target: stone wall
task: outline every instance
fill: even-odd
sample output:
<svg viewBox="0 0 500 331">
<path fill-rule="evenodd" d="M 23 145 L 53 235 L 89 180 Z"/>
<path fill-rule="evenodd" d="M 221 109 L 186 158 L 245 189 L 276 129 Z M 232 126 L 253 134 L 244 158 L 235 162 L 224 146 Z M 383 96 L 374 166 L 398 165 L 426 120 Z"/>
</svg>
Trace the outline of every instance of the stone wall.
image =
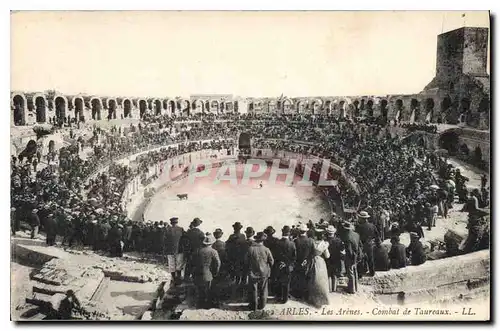
<svg viewBox="0 0 500 331">
<path fill-rule="evenodd" d="M 436 290 L 441 287 L 456 283 L 472 281 L 484 279 L 490 277 L 490 254 L 489 250 L 483 250 L 474 253 L 431 261 L 419 266 L 410 266 L 403 269 L 397 269 L 386 272 L 379 272 L 372 278 L 370 283 L 373 287 L 374 292 L 380 294 L 396 294 L 402 292 L 408 292 L 426 290 Z"/>
</svg>

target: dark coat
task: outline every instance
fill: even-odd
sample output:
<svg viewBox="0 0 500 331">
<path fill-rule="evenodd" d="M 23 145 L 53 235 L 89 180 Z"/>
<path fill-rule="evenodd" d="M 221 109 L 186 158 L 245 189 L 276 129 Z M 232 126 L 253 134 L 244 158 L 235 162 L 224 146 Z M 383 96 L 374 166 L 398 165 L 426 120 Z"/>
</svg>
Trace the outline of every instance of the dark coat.
<svg viewBox="0 0 500 331">
<path fill-rule="evenodd" d="M 212 248 L 216 250 L 222 263 L 224 263 L 226 260 L 226 246 L 225 242 L 219 239 L 217 239 L 215 243 L 212 246 Z"/>
<path fill-rule="evenodd" d="M 195 282 L 200 284 L 212 281 L 214 276 L 218 273 L 221 263 L 218 254 L 216 250 L 209 246 L 205 246 L 197 250 L 197 251 L 193 256 L 193 273 Z"/>
<path fill-rule="evenodd" d="M 361 245 L 360 238 L 359 234 L 351 230 L 348 230 L 343 234 L 342 238 L 344 245 L 346 253 L 346 258 L 348 258 L 351 263 L 356 264 L 359 260 L 362 252 L 361 249 Z"/>
<path fill-rule="evenodd" d="M 198 249 L 202 247 L 202 243 L 205 236 L 203 232 L 200 229 L 196 228 L 191 228 L 193 229 L 189 229 L 186 233 L 189 243 L 189 252 L 192 253 L 196 252 Z"/>
<path fill-rule="evenodd" d="M 275 248 L 276 254 L 273 256 L 275 260 L 275 267 L 277 271 L 278 275 L 278 279 L 283 280 L 288 280 L 287 276 L 292 272 L 296 262 L 297 254 L 296 246 L 294 242 L 287 238 L 282 238 L 277 240 Z"/>
<path fill-rule="evenodd" d="M 245 252 L 248 246 L 246 242 L 245 235 L 241 233 L 232 233 L 226 242 L 226 256 L 229 262 L 229 269 L 235 272 L 239 275 L 243 272 L 243 268 L 244 260 L 245 256 L 243 252 Z"/>
<path fill-rule="evenodd" d="M 261 243 L 254 242 L 249 248 L 245 260 L 246 263 L 244 264 L 248 266 L 249 273 L 249 277 L 253 279 L 259 279 L 266 278 L 270 277 L 271 269 L 274 264 L 274 260 L 270 250 Z"/>
<path fill-rule="evenodd" d="M 166 228 L 165 235 L 165 240 L 164 244 L 165 250 L 165 254 L 170 255 L 172 255 L 180 253 L 179 244 L 182 236 L 184 232 L 183 228 L 176 225 L 174 226 L 169 226 Z"/>
<path fill-rule="evenodd" d="M 407 248 L 406 249 L 406 253 L 411 256 L 411 265 L 420 265 L 426 262 L 426 255 L 424 251 L 423 244 L 419 241 L 414 241 L 416 242 L 411 242 Z"/>
<path fill-rule="evenodd" d="M 40 220 L 37 214 L 33 213 L 31 213 L 29 220 L 31 222 L 29 222 L 32 227 L 39 226 L 40 226 Z"/>
<path fill-rule="evenodd" d="M 330 258 L 326 260 L 327 268 L 330 274 L 332 274 L 333 270 L 341 268 L 341 263 L 343 258 L 342 253 L 344 249 L 344 245 L 341 239 L 337 236 L 333 236 L 326 239 L 329 244 L 328 249 L 330 254 Z"/>
<path fill-rule="evenodd" d="M 378 246 L 375 245 L 373 250 L 374 262 L 374 270 L 377 271 L 386 271 L 390 269 L 390 267 L 389 252 L 387 248 L 382 245 Z"/>
<path fill-rule="evenodd" d="M 400 243 L 396 243 L 398 244 L 393 244 L 389 253 L 389 256 L 391 264 L 391 268 L 394 269 L 398 269 L 406 267 L 406 249 L 404 245 Z"/>
<path fill-rule="evenodd" d="M 278 238 L 271 236 L 270 236 L 264 241 L 264 245 L 270 250 L 273 255 L 273 257 L 276 256 L 276 252 L 277 244 L 279 240 Z"/>
<path fill-rule="evenodd" d="M 314 253 L 314 243 L 313 239 L 306 236 L 300 236 L 295 240 L 295 244 L 297 253 L 297 257 L 296 270 L 307 270 L 309 265 L 312 260 Z M 306 263 L 303 262 L 306 261 Z"/>
<path fill-rule="evenodd" d="M 48 217 L 45 222 L 45 228 L 46 234 L 48 238 L 54 238 L 56 237 L 58 225 L 54 217 Z"/>
<path fill-rule="evenodd" d="M 374 238 L 379 236 L 378 230 L 376 226 L 374 224 L 367 222 L 359 224 L 356 228 L 356 231 L 359 235 L 361 243 L 366 243 L 374 239 Z"/>
<path fill-rule="evenodd" d="M 102 223 L 104 224 L 100 224 L 99 229 L 99 240 L 106 240 L 108 236 L 109 230 L 110 232 L 111 226 L 107 223 Z"/>
</svg>

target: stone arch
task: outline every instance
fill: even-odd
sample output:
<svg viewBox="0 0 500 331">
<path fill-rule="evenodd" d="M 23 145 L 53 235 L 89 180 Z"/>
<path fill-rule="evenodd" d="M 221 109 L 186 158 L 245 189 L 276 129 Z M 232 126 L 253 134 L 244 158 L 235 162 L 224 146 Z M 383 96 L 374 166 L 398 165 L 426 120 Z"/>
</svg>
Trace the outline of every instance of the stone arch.
<svg viewBox="0 0 500 331">
<path fill-rule="evenodd" d="M 291 99 L 287 98 L 282 103 L 283 112 L 286 114 L 292 113 L 293 111 L 293 101 Z"/>
<path fill-rule="evenodd" d="M 216 100 L 211 100 L 210 103 L 210 112 L 213 112 L 218 113 L 219 109 L 219 102 Z"/>
<path fill-rule="evenodd" d="M 26 118 L 27 100 L 24 94 L 20 93 L 15 93 L 17 94 L 12 95 L 12 109 L 13 113 L 14 125 L 18 126 L 25 125 L 26 123 Z"/>
<path fill-rule="evenodd" d="M 306 113 L 307 111 L 307 102 L 304 100 L 298 100 L 297 103 L 296 112 L 300 114 L 302 113 Z"/>
<path fill-rule="evenodd" d="M 76 96 L 74 97 L 73 97 L 72 101 L 74 112 L 75 119 L 78 123 L 83 116 L 84 118 L 84 110 L 85 106 L 83 97 L 81 96 Z"/>
<path fill-rule="evenodd" d="M 445 122 L 447 114 L 450 112 L 453 104 L 452 100 L 450 96 L 446 96 L 441 100 L 440 107 L 440 112 L 436 115 L 438 116 L 436 121 L 437 123 L 441 123 Z"/>
<path fill-rule="evenodd" d="M 142 98 L 141 98 L 139 99 L 138 100 L 138 105 L 140 117 L 142 120 L 143 116 L 147 113 L 148 108 L 148 104 L 146 100 Z"/>
<path fill-rule="evenodd" d="M 233 103 L 230 101 L 226 101 L 221 103 L 223 104 L 221 105 L 224 105 L 224 110 L 227 112 L 233 112 Z"/>
<path fill-rule="evenodd" d="M 116 99 L 112 98 L 108 98 L 107 100 L 106 98 L 106 105 L 108 112 L 107 118 L 108 120 L 112 119 L 116 119 L 116 113 L 117 103 Z"/>
<path fill-rule="evenodd" d="M 448 96 L 446 96 L 441 102 L 441 111 L 444 112 L 448 110 L 452 105 L 452 101 L 450 97 Z"/>
<path fill-rule="evenodd" d="M 424 102 L 425 120 L 427 122 L 432 122 L 434 117 L 434 110 L 435 104 L 433 99 L 431 98 L 426 98 Z"/>
<path fill-rule="evenodd" d="M 176 110 L 177 112 L 177 104 L 175 100 L 169 100 L 168 103 L 168 108 L 170 115 L 177 115 Z"/>
<path fill-rule="evenodd" d="M 55 110 L 56 120 L 58 124 L 61 124 L 67 121 L 66 116 L 68 115 L 66 115 L 68 111 L 68 102 L 66 97 L 62 95 L 56 95 L 54 99 L 54 104 Z"/>
<path fill-rule="evenodd" d="M 357 99 L 355 99 L 353 103 L 354 111 L 354 117 L 359 117 L 360 115 L 360 101 Z"/>
<path fill-rule="evenodd" d="M 388 100 L 386 99 L 381 99 L 380 104 L 380 113 L 383 118 L 387 119 L 388 117 Z"/>
<path fill-rule="evenodd" d="M 103 107 L 102 101 L 100 98 L 96 97 L 92 97 L 90 101 L 91 109 L 91 115 L 93 120 L 101 120 L 101 114 Z"/>
<path fill-rule="evenodd" d="M 203 113 L 204 109 L 204 104 L 202 100 L 195 100 L 193 103 L 193 111 L 196 113 Z"/>
<path fill-rule="evenodd" d="M 343 118 L 346 117 L 346 108 L 345 110 L 346 101 L 344 100 L 340 100 L 338 104 L 338 109 L 337 113 L 339 117 Z"/>
<path fill-rule="evenodd" d="M 39 123 L 45 123 L 47 120 L 47 101 L 46 97 L 42 94 L 36 94 L 33 98 L 36 117 L 36 122 Z"/>
<path fill-rule="evenodd" d="M 268 107 L 268 111 L 271 112 L 276 112 L 277 110 L 277 104 L 276 100 L 272 99 L 267 102 Z"/>
<path fill-rule="evenodd" d="M 249 112 L 253 112 L 255 107 L 254 108 L 254 103 L 255 102 L 252 101 L 248 102 L 248 106 L 246 107 L 248 107 L 247 111 Z"/>
<path fill-rule="evenodd" d="M 420 105 L 419 101 L 415 98 L 411 98 L 410 103 L 410 113 L 411 111 L 410 118 L 411 121 L 412 117 L 414 122 L 419 122 L 420 120 Z"/>
<path fill-rule="evenodd" d="M 124 118 L 131 118 L 132 116 L 132 102 L 130 99 L 126 98 L 125 97 L 122 101 L 122 106 L 123 110 Z"/>
<path fill-rule="evenodd" d="M 360 115 L 363 116 L 364 114 L 366 103 L 365 97 L 364 99 L 363 97 L 360 101 L 359 107 Z"/>
<path fill-rule="evenodd" d="M 162 113 L 162 102 L 158 99 L 154 99 L 153 103 L 154 109 L 154 114 L 157 115 L 161 115 Z"/>
<path fill-rule="evenodd" d="M 234 101 L 233 104 L 233 111 L 236 113 L 240 112 L 239 111 L 239 103 L 238 101 Z"/>
<path fill-rule="evenodd" d="M 440 148 L 445 149 L 449 152 L 449 154 L 453 156 L 457 154 L 459 146 L 459 136 L 455 130 L 451 129 L 444 132 L 439 136 L 438 143 Z"/>
<path fill-rule="evenodd" d="M 404 119 L 404 104 L 402 99 L 401 98 L 397 98 L 395 102 L 395 117 L 396 121 L 400 121 Z"/>
<path fill-rule="evenodd" d="M 331 113 L 333 105 L 333 101 L 329 99 L 327 99 L 326 101 L 325 99 L 323 110 L 324 114 L 328 115 L 329 114 Z"/>
<path fill-rule="evenodd" d="M 191 112 L 191 103 L 189 100 L 185 99 L 181 99 L 179 102 L 179 106 L 180 114 L 184 116 L 189 116 Z"/>
<path fill-rule="evenodd" d="M 366 112 L 368 117 L 373 117 L 374 115 L 374 102 L 371 98 L 367 100 L 366 105 Z"/>
<path fill-rule="evenodd" d="M 154 99 L 150 98 L 148 98 L 147 100 L 146 98 L 147 106 L 148 113 L 152 113 L 152 112 L 154 108 Z"/>
<path fill-rule="evenodd" d="M 321 112 L 323 105 L 323 103 L 321 99 L 313 99 L 312 102 L 310 112 L 313 114 L 317 114 Z"/>
</svg>

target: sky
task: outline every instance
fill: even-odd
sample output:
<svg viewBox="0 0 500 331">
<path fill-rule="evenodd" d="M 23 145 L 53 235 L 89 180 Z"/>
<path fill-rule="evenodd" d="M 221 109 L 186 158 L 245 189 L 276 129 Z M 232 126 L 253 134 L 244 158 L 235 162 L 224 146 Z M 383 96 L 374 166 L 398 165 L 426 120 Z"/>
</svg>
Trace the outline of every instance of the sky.
<svg viewBox="0 0 500 331">
<path fill-rule="evenodd" d="M 41 11 L 11 13 L 11 90 L 38 91 L 52 89 L 69 94 L 79 93 L 118 96 L 174 97 L 195 94 L 228 94 L 257 97 L 296 96 L 324 96 L 410 94 L 420 92 L 435 75 L 437 34 L 465 26 L 489 27 L 489 12 L 409 12 L 336 12 L 332 11 L 314 12 L 228 12 L 134 11 L 85 12 L 77 11 Z"/>
</svg>

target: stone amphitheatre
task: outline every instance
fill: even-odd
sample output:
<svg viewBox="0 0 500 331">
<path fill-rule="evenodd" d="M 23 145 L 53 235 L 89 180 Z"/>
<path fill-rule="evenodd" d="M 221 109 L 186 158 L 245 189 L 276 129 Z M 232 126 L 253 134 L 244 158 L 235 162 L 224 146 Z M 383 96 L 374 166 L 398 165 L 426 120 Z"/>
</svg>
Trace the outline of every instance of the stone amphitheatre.
<svg viewBox="0 0 500 331">
<path fill-rule="evenodd" d="M 346 277 L 340 279 L 340 290 L 330 294 L 330 305 L 317 310 L 294 298 L 286 304 L 278 304 L 271 300 L 264 311 L 251 312 L 243 308 L 245 303 L 228 295 L 219 307 L 205 310 L 195 308 L 193 284 L 172 285 L 164 256 L 146 251 L 125 250 L 123 257 L 110 257 L 107 251 L 84 244 L 69 248 L 62 242 L 66 232 L 58 231 L 55 245 L 47 245 L 45 228 L 32 238 L 27 212 L 20 210 L 31 203 L 17 189 L 26 185 L 49 197 L 34 197 L 38 201 L 53 200 L 46 209 L 77 219 L 90 209 L 98 216 L 149 224 L 177 216 L 185 230 L 193 218 L 201 217 L 203 233 L 223 228 L 225 240 L 232 231 L 231 226 L 236 220 L 259 231 L 271 224 L 278 231 L 284 226 L 329 219 L 334 212 L 348 218 L 364 200 L 359 191 L 368 176 L 354 177 L 352 170 L 364 160 L 346 161 L 342 143 L 359 134 L 361 143 L 371 146 L 366 140 L 390 140 L 401 147 L 401 153 L 413 153 L 416 168 L 426 166 L 432 156 L 456 169 L 467 178 L 466 191 L 482 188 L 483 177 L 489 181 L 490 149 L 489 114 L 489 77 L 486 73 L 486 49 L 477 46 L 475 56 L 469 55 L 458 72 L 450 72 L 449 58 L 439 47 L 439 43 L 458 35 L 470 44 L 480 44 L 489 35 L 486 28 L 462 28 L 438 36 L 438 63 L 436 76 L 421 92 L 411 95 L 361 96 L 330 96 L 254 98 L 229 95 L 194 95 L 183 98 L 69 95 L 55 91 L 36 92 L 16 91 L 11 92 L 11 155 L 18 158 L 12 165 L 22 168 L 21 161 L 40 158 L 36 170 L 24 176 L 13 172 L 11 190 L 19 227 L 11 239 L 11 315 L 14 320 L 49 320 L 68 290 L 73 290 L 82 306 L 76 318 L 92 320 L 333 320 L 490 320 L 490 245 L 466 252 L 463 247 L 471 236 L 468 213 L 462 210 L 464 203 L 457 194 L 447 218 L 438 217 L 434 228 L 424 231 L 423 243 L 427 258 L 425 264 L 375 273 L 374 277 L 362 277 L 357 294 L 345 294 Z M 291 160 L 320 162 L 328 152 L 335 167 L 334 176 L 344 193 L 345 209 L 331 193 L 316 182 L 311 187 L 300 187 L 282 179 L 271 181 L 272 163 L 278 159 L 278 168 L 290 165 Z M 220 181 L 219 169 L 234 165 L 237 179 L 241 179 L 248 158 L 261 160 L 270 167 L 244 184 L 234 185 Z M 488 225 L 481 239 L 489 243 L 489 203 L 482 218 Z M 406 247 L 410 241 L 408 231 L 402 231 L 401 241 Z M 290 182 L 297 183 L 305 170 L 304 165 Z M 208 174 L 190 181 L 190 175 L 204 171 Z M 436 165 L 431 177 L 439 182 L 440 174 Z M 96 182 L 107 189 L 93 191 Z M 188 194 L 188 200 L 178 200 L 178 194 Z M 71 172 L 73 161 L 80 173 Z M 122 175 L 120 167 L 128 169 L 128 175 Z M 382 243 L 390 248 L 390 238 Z"/>
</svg>

